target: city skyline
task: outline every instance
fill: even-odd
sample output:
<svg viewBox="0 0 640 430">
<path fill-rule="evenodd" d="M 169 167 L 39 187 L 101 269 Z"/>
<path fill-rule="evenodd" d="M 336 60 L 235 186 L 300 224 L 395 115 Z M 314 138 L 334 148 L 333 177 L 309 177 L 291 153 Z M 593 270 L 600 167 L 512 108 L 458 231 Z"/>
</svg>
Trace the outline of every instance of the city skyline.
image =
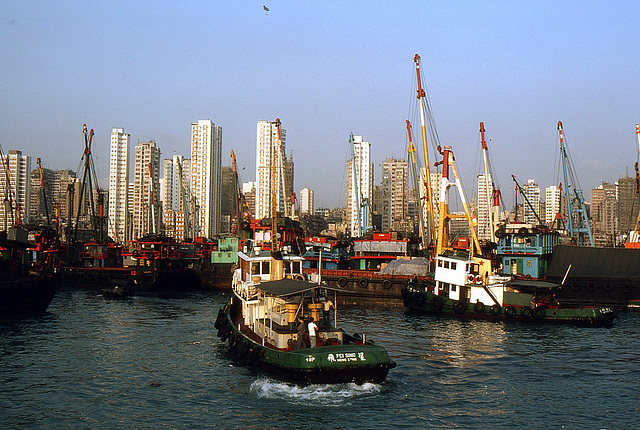
<svg viewBox="0 0 640 430">
<path fill-rule="evenodd" d="M 45 168 L 78 170 L 83 148 L 82 123 L 95 130 L 93 151 L 101 187 L 107 189 L 110 130 L 123 127 L 131 137 L 131 144 L 153 140 L 165 150 L 164 157 L 189 153 L 189 123 L 196 118 L 210 118 L 225 128 L 222 164 L 228 165 L 232 148 L 237 155 L 242 182 L 252 181 L 256 121 L 280 119 L 289 132 L 288 139 L 296 160 L 296 189 L 314 188 L 317 207 L 344 206 L 349 132 L 368 137 L 377 184 L 380 180 L 380 165 L 385 158 L 404 158 L 406 147 L 405 120 L 415 98 L 412 55 L 419 52 L 441 143 L 453 146 L 466 194 L 471 194 L 478 169 L 478 122 L 484 121 L 497 182 L 508 200 L 512 173 L 522 182 L 534 178 L 541 188 L 559 184 L 554 171 L 558 157 L 556 122 L 561 119 L 582 189 L 591 190 L 603 181 L 612 182 L 631 173 L 638 151 L 633 126 L 640 121 L 639 59 L 632 54 L 640 42 L 636 29 L 640 10 L 634 2 L 593 3 L 544 1 L 527 4 L 504 2 L 437 4 L 402 2 L 373 6 L 360 2 L 323 5 L 284 1 L 270 5 L 266 14 L 261 3 L 174 5 L 147 2 L 96 4 L 6 3 L 0 23 L 0 52 L 4 66 L 0 74 L 4 108 L 0 117 L 0 143 L 6 152 L 14 148 L 42 161 Z M 417 119 L 408 115 L 415 128 Z"/>
</svg>

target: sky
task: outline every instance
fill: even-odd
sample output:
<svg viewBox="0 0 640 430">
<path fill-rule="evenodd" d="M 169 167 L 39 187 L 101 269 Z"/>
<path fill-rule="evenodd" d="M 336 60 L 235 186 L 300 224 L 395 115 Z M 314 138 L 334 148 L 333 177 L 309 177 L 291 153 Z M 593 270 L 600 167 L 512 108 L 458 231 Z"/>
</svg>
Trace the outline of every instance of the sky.
<svg viewBox="0 0 640 430">
<path fill-rule="evenodd" d="M 482 173 L 478 123 L 484 122 L 494 177 L 509 205 L 513 203 L 513 174 L 521 184 L 532 178 L 543 188 L 559 183 L 557 122 L 561 120 L 575 172 L 588 201 L 591 188 L 633 173 L 639 150 L 634 125 L 640 121 L 640 5 L 635 1 L 401 1 L 193 1 L 189 2 L 139 1 L 0 1 L 0 144 L 5 152 L 16 148 L 51 169 L 78 169 L 84 146 L 82 124 L 95 129 L 93 155 L 101 188 L 108 188 L 110 129 L 123 127 L 134 143 L 155 140 L 165 158 L 190 154 L 190 124 L 206 118 L 223 127 L 223 165 L 231 165 L 230 150 L 236 152 L 241 182 L 255 180 L 256 122 L 279 118 L 287 132 L 287 154 L 294 154 L 296 193 L 306 186 L 315 191 L 315 207 L 336 207 L 345 205 L 346 160 L 350 157 L 349 134 L 361 135 L 370 143 L 376 184 L 380 183 L 380 164 L 386 157 L 405 158 L 407 145 L 406 118 L 417 128 L 414 54 L 421 55 L 423 76 L 441 143 L 452 147 L 468 201 L 474 196 L 475 176 Z"/>
</svg>

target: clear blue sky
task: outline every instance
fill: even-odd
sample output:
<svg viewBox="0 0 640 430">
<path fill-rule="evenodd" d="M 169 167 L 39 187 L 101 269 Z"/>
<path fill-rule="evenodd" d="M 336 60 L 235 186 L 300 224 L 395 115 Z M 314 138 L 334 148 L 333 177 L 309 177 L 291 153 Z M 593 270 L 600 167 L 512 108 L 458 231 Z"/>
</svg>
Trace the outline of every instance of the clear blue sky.
<svg viewBox="0 0 640 430">
<path fill-rule="evenodd" d="M 480 173 L 478 123 L 484 120 L 495 173 L 506 197 L 512 199 L 511 173 L 522 182 L 534 177 L 543 188 L 557 182 L 557 121 L 561 119 L 580 182 L 588 200 L 592 186 L 632 173 L 637 154 L 635 123 L 640 122 L 640 6 L 636 1 L 434 2 L 420 1 L 366 2 L 242 1 L 154 2 L 0 1 L 0 143 L 5 151 L 18 148 L 51 169 L 77 168 L 83 150 L 82 123 L 95 130 L 94 156 L 102 187 L 108 187 L 109 133 L 113 127 L 124 127 L 134 142 L 155 139 L 165 158 L 177 153 L 189 156 L 190 122 L 208 118 L 223 127 L 223 164 L 229 165 L 231 148 L 237 155 L 243 182 L 255 179 L 255 123 L 279 117 L 287 133 L 287 151 L 294 151 L 296 192 L 307 186 L 315 190 L 316 205 L 333 207 L 345 204 L 345 162 L 349 155 L 348 138 L 350 131 L 371 143 L 378 184 L 381 161 L 387 157 L 404 158 L 406 145 L 405 120 L 415 106 L 413 54 L 420 54 L 441 143 L 453 146 L 468 196 L 473 195 L 473 176 Z"/>
</svg>

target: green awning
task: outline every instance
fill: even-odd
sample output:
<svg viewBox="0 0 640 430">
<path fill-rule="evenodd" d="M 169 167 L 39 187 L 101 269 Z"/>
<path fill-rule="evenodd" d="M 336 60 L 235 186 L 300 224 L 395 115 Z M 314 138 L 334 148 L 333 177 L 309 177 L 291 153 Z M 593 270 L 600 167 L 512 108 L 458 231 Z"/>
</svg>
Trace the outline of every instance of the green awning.
<svg viewBox="0 0 640 430">
<path fill-rule="evenodd" d="M 290 279 L 281 279 L 283 280 L 269 281 L 263 281 L 255 287 L 267 294 L 279 297 L 299 294 L 316 289 L 323 289 L 335 291 L 345 291 L 338 288 L 331 287 L 324 284 L 319 285 L 305 281 Z"/>
</svg>

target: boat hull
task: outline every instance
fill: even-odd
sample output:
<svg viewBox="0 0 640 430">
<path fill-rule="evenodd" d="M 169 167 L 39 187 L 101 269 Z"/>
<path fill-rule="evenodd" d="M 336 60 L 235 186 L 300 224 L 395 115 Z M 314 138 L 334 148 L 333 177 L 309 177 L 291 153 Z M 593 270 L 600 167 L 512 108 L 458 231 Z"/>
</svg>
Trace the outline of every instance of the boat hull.
<svg viewBox="0 0 640 430">
<path fill-rule="evenodd" d="M 473 318 L 494 320 L 517 321 L 527 323 L 557 323 L 592 326 L 610 326 L 617 314 L 610 308 L 597 307 L 571 308 L 538 307 L 534 308 L 523 306 L 508 305 L 502 306 L 498 305 L 488 306 L 481 303 L 476 304 L 454 300 L 425 291 L 409 288 L 404 288 L 403 293 L 404 306 L 410 310 L 423 312 L 435 315 L 462 318 Z"/>
<path fill-rule="evenodd" d="M 47 310 L 57 290 L 58 284 L 58 280 L 56 274 L 48 274 L 35 277 L 29 277 L 19 280 L 0 282 L 0 317 L 14 317 L 35 315 L 42 314 Z"/>
<path fill-rule="evenodd" d="M 257 335 L 237 328 L 242 326 L 239 313 L 235 312 L 236 307 L 229 305 L 219 311 L 215 325 L 218 330 L 218 335 L 226 344 L 231 357 L 244 365 L 252 367 L 273 375 L 281 379 L 301 384 L 363 383 L 368 382 L 380 383 L 384 381 L 390 369 L 395 368 L 395 362 L 391 361 L 385 349 L 379 346 L 370 344 L 351 344 L 324 346 L 297 350 L 282 350 L 263 345 Z"/>
</svg>

